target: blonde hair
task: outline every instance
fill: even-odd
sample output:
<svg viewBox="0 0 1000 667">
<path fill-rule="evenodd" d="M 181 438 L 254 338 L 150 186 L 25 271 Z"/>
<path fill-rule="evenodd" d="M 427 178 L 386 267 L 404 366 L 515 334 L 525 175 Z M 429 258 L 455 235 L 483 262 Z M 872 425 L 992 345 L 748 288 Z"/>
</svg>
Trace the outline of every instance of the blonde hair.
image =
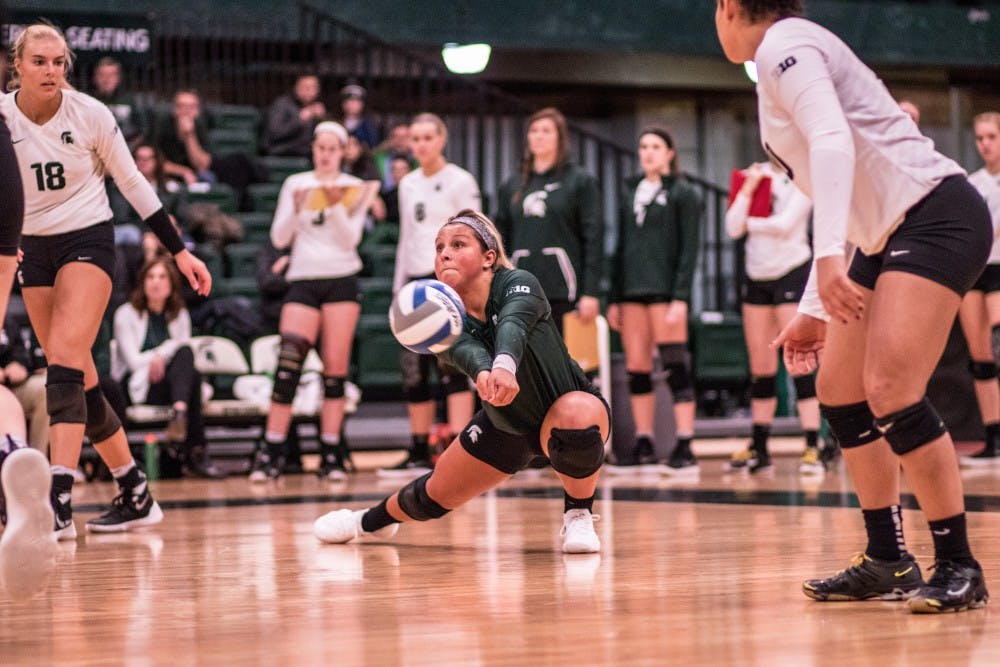
<svg viewBox="0 0 1000 667">
<path fill-rule="evenodd" d="M 62 32 L 54 25 L 47 23 L 38 23 L 26 27 L 18 36 L 11 49 L 11 61 L 23 58 L 24 50 L 28 40 L 55 39 L 62 43 L 65 55 L 62 88 L 72 89 L 66 78 L 72 68 L 75 57 L 73 51 L 69 48 Z M 21 87 L 20 76 L 16 68 L 11 67 L 11 79 L 7 87 L 9 91 L 13 92 Z"/>
<path fill-rule="evenodd" d="M 483 213 L 470 209 L 465 209 L 448 219 L 445 225 L 460 224 L 467 226 L 473 231 L 478 239 L 483 253 L 492 250 L 497 254 L 492 268 L 494 273 L 500 268 L 514 269 L 514 267 L 505 252 L 502 238 L 494 223 Z"/>
<path fill-rule="evenodd" d="M 410 126 L 422 123 L 432 123 L 437 129 L 439 134 L 444 137 L 446 143 L 448 135 L 447 127 L 443 120 L 438 115 L 428 112 L 418 113 L 411 121 Z"/>
<path fill-rule="evenodd" d="M 1000 130 L 1000 112 L 994 111 L 988 111 L 976 115 L 973 120 L 973 125 L 990 122 L 994 123 Z"/>
</svg>

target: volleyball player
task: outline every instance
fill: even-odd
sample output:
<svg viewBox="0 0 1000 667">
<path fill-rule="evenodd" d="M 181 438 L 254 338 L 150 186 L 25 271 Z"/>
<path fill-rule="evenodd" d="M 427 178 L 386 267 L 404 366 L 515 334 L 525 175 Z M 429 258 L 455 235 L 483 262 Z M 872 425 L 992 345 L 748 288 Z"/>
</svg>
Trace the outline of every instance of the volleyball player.
<svg viewBox="0 0 1000 667">
<path fill-rule="evenodd" d="M 463 210 L 441 227 L 436 236 L 435 276 L 459 292 L 467 312 L 462 335 L 442 357 L 473 378 L 484 405 L 441 456 L 432 472 L 423 475 L 369 510 L 336 510 L 316 519 L 313 532 L 322 542 L 343 543 L 359 537 L 392 537 L 402 521 L 436 519 L 510 478 L 537 456 L 547 456 L 564 487 L 563 552 L 592 553 L 601 549 L 591 509 L 610 425 L 609 409 L 569 354 L 553 321 L 552 311 L 537 279 L 528 272 L 510 267 L 501 238 L 490 220 L 476 211 Z"/>
<path fill-rule="evenodd" d="M 984 166 L 969 176 L 969 180 L 982 195 L 990 211 L 994 228 L 994 242 L 987 265 L 979 279 L 963 299 L 959 314 L 971 357 L 970 370 L 974 378 L 976 393 L 986 433 L 984 449 L 974 455 L 961 457 L 960 464 L 971 467 L 988 466 L 1000 463 L 1000 384 L 997 380 L 997 361 L 1000 357 L 1000 239 L 996 238 L 1000 228 L 1000 112 L 986 112 L 976 116 L 973 122 L 977 148 L 984 162 Z"/>
<path fill-rule="evenodd" d="M 695 417 L 695 394 L 692 381 L 690 353 L 687 348 L 688 326 L 688 305 L 698 253 L 703 209 L 700 197 L 679 172 L 673 139 L 663 128 L 649 127 L 639 135 L 638 156 L 643 175 L 627 180 L 619 206 L 617 247 L 613 259 L 608 314 L 609 326 L 621 332 L 628 374 L 631 405 L 637 436 L 633 455 L 610 470 L 628 469 L 626 463 L 640 466 L 658 466 L 652 439 L 656 407 L 651 381 L 653 347 L 657 347 L 672 395 L 677 444 L 662 471 L 672 475 L 698 473 L 698 466 L 691 449 Z"/>
<path fill-rule="evenodd" d="M 447 140 L 447 129 L 440 117 L 429 113 L 422 113 L 413 118 L 410 127 L 410 146 L 419 167 L 401 179 L 398 190 L 400 218 L 400 236 L 397 251 L 393 287 L 394 294 L 408 281 L 420 278 L 432 278 L 434 271 L 434 238 L 441 226 L 460 209 L 480 209 L 480 192 L 474 176 L 447 160 L 443 153 Z M 442 446 L 470 420 L 474 409 L 474 398 L 466 378 L 455 368 L 439 364 L 434 355 L 422 355 L 403 349 L 400 358 L 403 380 L 403 389 L 408 411 L 412 441 L 407 458 L 394 467 L 380 469 L 377 474 L 385 477 L 418 475 L 428 472 L 432 464 L 429 439 L 436 412 L 435 396 L 431 384 L 432 370 L 437 367 L 441 392 L 445 395 L 449 433 Z"/>
<path fill-rule="evenodd" d="M 0 110 L 8 120 L 25 192 L 25 218 L 21 248 L 25 256 L 18 275 L 29 317 L 48 359 L 46 395 L 51 427 L 52 501 L 55 512 L 55 529 L 60 539 L 73 539 L 77 533 L 72 519 L 71 490 L 85 432 L 113 473 L 121 490 L 109 512 L 86 523 L 91 531 L 119 531 L 160 522 L 163 514 L 149 493 L 144 474 L 135 466 L 122 425 L 100 390 L 91 349 L 110 295 L 114 265 L 113 229 L 104 183 L 105 172 L 113 176 L 117 186 L 172 253 L 179 268 L 198 292 L 207 296 L 212 282 L 205 265 L 186 251 L 155 193 L 138 171 L 112 114 L 103 104 L 70 88 L 65 79 L 73 58 L 60 31 L 49 25 L 37 24 L 26 27 L 13 46 L 13 92 L 0 100 Z"/>
<path fill-rule="evenodd" d="M 726 230 L 730 238 L 737 239 L 746 236 L 745 253 L 745 276 L 742 288 L 742 317 L 751 375 L 752 440 L 748 448 L 734 453 L 729 464 L 731 469 L 754 473 L 772 467 L 767 445 L 776 408 L 778 357 L 769 344 L 794 317 L 809 275 L 810 266 L 809 225 L 812 203 L 791 181 L 787 175 L 772 169 L 769 163 L 751 165 L 745 172 L 744 182 L 726 214 Z M 818 449 L 819 407 L 816 395 L 814 373 L 793 376 L 799 417 L 805 432 L 806 447 L 800 461 L 800 472 L 810 474 L 823 472 Z M 764 178 L 770 179 L 772 210 L 768 216 L 751 216 L 751 203 L 755 192 Z"/>
<path fill-rule="evenodd" d="M 873 74 L 836 35 L 802 18 L 799 0 L 717 0 L 715 24 L 725 53 L 732 62 L 755 61 L 761 74 L 758 89 L 762 143 L 769 155 L 814 202 L 813 242 L 814 264 L 798 314 L 773 342 L 783 346 L 786 364 L 793 375 L 811 370 L 824 353 L 816 384 L 822 412 L 840 444 L 862 507 L 869 545 L 846 569 L 829 578 L 805 581 L 804 594 L 817 600 L 908 599 L 913 612 L 959 611 L 984 605 L 989 599 L 981 568 L 968 543 L 962 486 L 953 441 L 925 394 L 926 384 L 941 355 L 963 294 L 970 289 L 984 268 L 993 238 L 988 210 L 957 164 L 936 152 Z M 900 512 L 900 463 L 929 523 L 935 550 L 934 575 L 924 584 L 915 558 L 905 550 Z M 858 246 L 848 269 L 844 258 L 846 242 Z"/>
<path fill-rule="evenodd" d="M 259 450 L 249 480 L 262 481 L 279 477 L 285 456 L 285 445 L 292 418 L 292 406 L 306 356 L 320 338 L 324 391 L 320 424 L 320 476 L 332 480 L 345 479 L 349 454 L 340 439 L 344 413 L 345 386 L 356 325 L 360 312 L 358 276 L 363 265 L 357 251 L 369 206 L 378 186 L 341 172 L 341 160 L 349 136 L 341 124 L 327 120 L 315 126 L 312 147 L 314 169 L 289 176 L 282 186 L 271 230 L 271 241 L 277 249 L 292 248 L 286 278 L 291 283 L 281 310 L 279 359 L 265 431 L 265 449 Z"/>
</svg>

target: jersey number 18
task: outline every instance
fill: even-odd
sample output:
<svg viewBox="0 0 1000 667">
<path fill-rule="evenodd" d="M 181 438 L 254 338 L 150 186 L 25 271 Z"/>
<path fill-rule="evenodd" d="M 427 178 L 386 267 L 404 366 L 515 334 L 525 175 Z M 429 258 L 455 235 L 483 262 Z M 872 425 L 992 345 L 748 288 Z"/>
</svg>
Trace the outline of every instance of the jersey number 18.
<svg viewBox="0 0 1000 667">
<path fill-rule="evenodd" d="M 56 190 L 64 188 L 66 184 L 64 173 L 64 166 L 59 162 L 49 162 L 47 163 L 34 163 L 29 166 L 35 171 L 37 187 L 39 191 L 52 190 Z"/>
</svg>

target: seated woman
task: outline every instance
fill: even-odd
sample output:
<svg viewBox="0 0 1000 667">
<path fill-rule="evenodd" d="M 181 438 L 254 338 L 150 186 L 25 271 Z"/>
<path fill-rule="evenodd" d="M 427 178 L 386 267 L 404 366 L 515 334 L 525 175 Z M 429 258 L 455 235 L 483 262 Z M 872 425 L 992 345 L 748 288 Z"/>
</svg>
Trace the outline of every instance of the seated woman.
<svg viewBox="0 0 1000 667">
<path fill-rule="evenodd" d="M 114 318 L 114 336 L 118 347 L 112 361 L 112 377 L 122 384 L 131 402 L 173 406 L 164 438 L 171 443 L 182 444 L 181 453 L 186 469 L 198 476 L 220 478 L 226 476 L 208 457 L 201 413 L 201 377 L 194 366 L 194 356 L 189 344 L 191 336 L 191 319 L 184 305 L 179 274 L 169 258 L 155 258 L 146 262 L 139 272 L 136 286 L 129 301 L 118 308 Z"/>
<path fill-rule="evenodd" d="M 601 549 L 591 510 L 610 426 L 609 409 L 569 354 L 552 318 L 552 310 L 536 278 L 526 271 L 513 269 L 505 253 L 503 243 L 491 220 L 468 208 L 448 220 L 436 234 L 435 275 L 458 292 L 467 310 L 462 335 L 441 357 L 474 379 L 484 406 L 442 454 L 432 472 L 428 472 L 369 510 L 335 510 L 316 520 L 313 533 L 323 542 L 341 543 L 365 536 L 392 537 L 402 521 L 435 519 L 495 487 L 526 466 L 537 456 L 547 456 L 564 487 L 563 551 L 567 553 L 593 553 Z"/>
</svg>

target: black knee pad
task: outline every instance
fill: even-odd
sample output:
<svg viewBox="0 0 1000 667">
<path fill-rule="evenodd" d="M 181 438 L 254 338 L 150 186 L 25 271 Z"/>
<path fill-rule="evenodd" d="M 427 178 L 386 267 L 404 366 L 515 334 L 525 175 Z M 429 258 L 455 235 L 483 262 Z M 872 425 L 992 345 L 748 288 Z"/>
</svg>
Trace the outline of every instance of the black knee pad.
<svg viewBox="0 0 1000 667">
<path fill-rule="evenodd" d="M 47 370 L 46 391 L 47 411 L 50 417 L 50 424 L 67 423 L 85 424 L 87 420 L 87 407 L 83 383 L 84 379 L 84 371 L 59 365 L 50 365 Z"/>
<path fill-rule="evenodd" d="M 85 392 L 86 407 L 87 411 L 85 433 L 92 443 L 98 443 L 108 439 L 118 431 L 122 426 L 120 419 L 108 402 L 99 385 Z"/>
<path fill-rule="evenodd" d="M 769 376 L 752 376 L 750 384 L 750 395 L 751 399 L 770 399 L 776 397 L 776 376 L 773 375 Z"/>
<path fill-rule="evenodd" d="M 973 378 L 978 381 L 993 380 L 997 379 L 997 366 L 995 362 L 991 360 L 987 361 L 970 360 L 969 365 L 970 372 Z"/>
<path fill-rule="evenodd" d="M 409 403 L 420 403 L 432 400 L 434 396 L 431 390 L 429 378 L 430 364 L 434 359 L 408 350 L 403 350 L 400 354 L 400 365 L 402 373 L 402 381 L 404 400 Z"/>
<path fill-rule="evenodd" d="M 418 521 L 425 521 L 442 517 L 450 511 L 441 506 L 428 495 L 426 489 L 426 484 L 432 473 L 427 473 L 403 487 L 398 493 L 398 502 L 401 509 L 411 518 Z"/>
<path fill-rule="evenodd" d="M 597 424 L 583 429 L 566 429 L 552 428 L 548 446 L 548 453 L 553 469 L 558 472 L 577 479 L 583 479 L 592 475 L 600 469 L 604 459 L 604 450 L 603 441 Z"/>
<path fill-rule="evenodd" d="M 860 446 L 873 442 L 881 437 L 881 433 L 875 427 L 875 418 L 867 402 L 863 401 L 858 403 L 841 406 L 820 405 L 821 416 L 829 422 L 831 431 L 842 448 L 846 449 Z"/>
<path fill-rule="evenodd" d="M 275 376 L 272 395 L 272 401 L 279 404 L 290 405 L 293 401 L 301 375 L 304 360 L 312 344 L 304 337 L 294 334 L 282 334 L 280 342 L 278 364 Z"/>
<path fill-rule="evenodd" d="M 629 371 L 628 376 L 629 388 L 630 392 L 633 396 L 640 395 L 649 394 L 653 391 L 652 386 L 651 373 L 647 372 L 635 372 Z"/>
<path fill-rule="evenodd" d="M 452 373 L 450 372 L 442 372 L 439 378 L 442 392 L 445 397 L 461 392 L 470 391 L 469 381 L 465 375 L 459 372 Z"/>
<path fill-rule="evenodd" d="M 324 390 L 324 399 L 339 399 L 345 397 L 345 387 L 346 377 L 342 376 L 323 376 Z"/>
<path fill-rule="evenodd" d="M 664 369 L 667 373 L 667 383 L 672 392 L 675 403 L 691 402 L 695 400 L 691 371 L 691 359 L 690 354 L 685 345 L 681 343 L 670 343 L 658 346 Z"/>
<path fill-rule="evenodd" d="M 926 397 L 917 403 L 875 420 L 875 427 L 889 443 L 893 451 L 898 455 L 903 455 L 929 443 L 946 433 L 946 428 L 943 421 Z"/>
<path fill-rule="evenodd" d="M 1000 359 L 1000 325 L 998 325 L 991 328 L 991 348 L 994 360 Z"/>
<path fill-rule="evenodd" d="M 814 373 L 807 375 L 794 377 L 793 381 L 795 388 L 797 400 L 811 399 L 816 397 L 816 386 Z"/>
</svg>

